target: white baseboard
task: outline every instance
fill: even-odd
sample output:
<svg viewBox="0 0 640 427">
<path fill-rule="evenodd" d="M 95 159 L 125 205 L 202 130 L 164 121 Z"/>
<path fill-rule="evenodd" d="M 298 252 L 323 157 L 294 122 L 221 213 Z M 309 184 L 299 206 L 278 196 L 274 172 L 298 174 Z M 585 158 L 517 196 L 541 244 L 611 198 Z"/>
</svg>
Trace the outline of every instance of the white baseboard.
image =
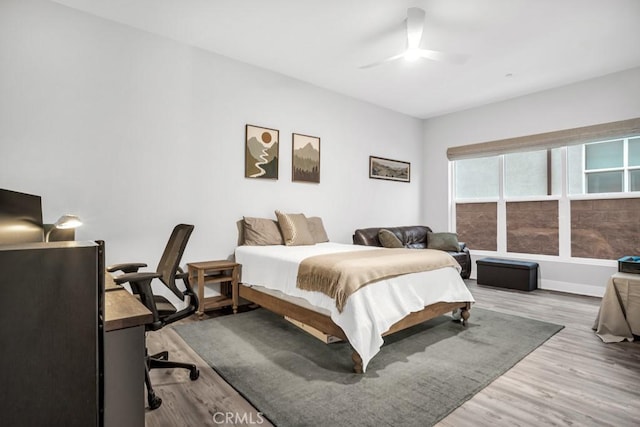
<svg viewBox="0 0 640 427">
<path fill-rule="evenodd" d="M 539 288 L 541 289 L 564 292 L 569 293 L 597 297 L 602 297 L 604 294 L 606 283 L 601 286 L 597 286 L 585 284 L 547 280 L 542 279 Z"/>
<path fill-rule="evenodd" d="M 602 297 L 604 294 L 606 283 L 601 286 L 596 286 L 592 285 L 568 282 L 549 280 L 542 279 L 538 284 L 539 289 L 549 290 L 574 294 L 597 297 Z M 476 275 L 471 275 L 470 279 L 477 280 Z"/>
</svg>

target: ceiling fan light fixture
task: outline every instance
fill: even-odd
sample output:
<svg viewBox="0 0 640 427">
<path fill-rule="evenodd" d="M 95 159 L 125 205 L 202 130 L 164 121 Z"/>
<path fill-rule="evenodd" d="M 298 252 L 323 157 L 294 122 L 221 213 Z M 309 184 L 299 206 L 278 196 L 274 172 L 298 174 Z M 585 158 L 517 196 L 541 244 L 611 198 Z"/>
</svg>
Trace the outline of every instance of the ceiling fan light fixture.
<svg viewBox="0 0 640 427">
<path fill-rule="evenodd" d="M 422 39 L 424 30 L 425 14 L 424 10 L 416 7 L 412 7 L 407 10 L 406 28 L 407 32 L 407 40 L 406 49 L 397 54 L 376 62 L 358 67 L 364 69 L 373 67 L 403 58 L 410 63 L 422 58 L 437 61 L 449 62 L 456 64 L 461 64 L 465 62 L 468 56 L 454 53 L 448 53 L 427 49 L 421 48 Z"/>
<path fill-rule="evenodd" d="M 409 48 L 403 55 L 404 59 L 410 62 L 413 62 L 417 60 L 421 57 L 420 50 L 421 49 L 413 48 Z"/>
</svg>

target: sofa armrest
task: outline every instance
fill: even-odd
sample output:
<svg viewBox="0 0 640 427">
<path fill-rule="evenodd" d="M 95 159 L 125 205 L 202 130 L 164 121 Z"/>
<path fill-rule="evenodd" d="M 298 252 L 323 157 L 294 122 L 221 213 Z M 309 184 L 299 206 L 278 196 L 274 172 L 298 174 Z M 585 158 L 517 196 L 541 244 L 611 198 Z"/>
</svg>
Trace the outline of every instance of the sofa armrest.
<svg viewBox="0 0 640 427">
<path fill-rule="evenodd" d="M 365 229 L 358 229 L 354 231 L 353 238 L 353 244 L 359 245 L 372 246 L 382 246 L 378 238 L 378 232 L 381 228 L 367 228 Z"/>
<path fill-rule="evenodd" d="M 464 242 L 459 242 L 461 249 L 457 252 L 447 252 L 452 255 L 460 265 L 462 269 L 461 274 L 462 279 L 468 279 L 471 274 L 472 266 L 471 257 L 469 249 Z"/>
</svg>

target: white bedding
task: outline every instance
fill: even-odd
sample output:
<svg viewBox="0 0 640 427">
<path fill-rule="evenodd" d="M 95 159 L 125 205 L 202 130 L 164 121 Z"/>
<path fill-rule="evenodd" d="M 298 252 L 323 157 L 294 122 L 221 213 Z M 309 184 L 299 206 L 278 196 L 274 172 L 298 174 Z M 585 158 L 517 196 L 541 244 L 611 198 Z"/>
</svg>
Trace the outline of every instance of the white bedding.
<svg viewBox="0 0 640 427">
<path fill-rule="evenodd" d="M 426 306 L 438 302 L 474 302 L 473 298 L 459 274 L 460 268 L 449 267 L 427 272 L 413 273 L 379 281 L 365 286 L 349 297 L 342 313 L 338 312 L 334 300 L 322 293 L 301 290 L 296 287 L 298 265 L 304 259 L 311 256 L 330 253 L 360 250 L 385 250 L 375 247 L 341 244 L 328 242 L 307 246 L 241 246 L 235 249 L 235 260 L 242 265 L 242 283 L 250 285 L 258 285 L 277 290 L 292 296 L 303 298 L 313 305 L 331 313 L 332 320 L 343 329 L 351 344 L 362 358 L 364 371 L 370 361 L 379 351 L 383 343 L 382 335 L 395 323 L 410 313 L 421 310 Z"/>
</svg>

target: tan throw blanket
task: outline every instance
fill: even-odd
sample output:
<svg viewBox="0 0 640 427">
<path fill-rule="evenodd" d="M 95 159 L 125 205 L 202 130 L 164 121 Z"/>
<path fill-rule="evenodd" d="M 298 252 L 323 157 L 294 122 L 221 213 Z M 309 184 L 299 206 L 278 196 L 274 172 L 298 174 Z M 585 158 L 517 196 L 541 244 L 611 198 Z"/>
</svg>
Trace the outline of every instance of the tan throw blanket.
<svg viewBox="0 0 640 427">
<path fill-rule="evenodd" d="M 403 248 L 391 249 L 386 248 L 377 250 L 366 250 L 313 256 L 305 259 L 299 265 L 297 280 L 297 287 L 304 290 L 321 292 L 335 299 L 338 310 L 342 312 L 347 298 L 363 286 L 376 281 L 404 274 L 428 271 L 450 266 L 455 267 L 459 265 L 452 256 L 443 251 L 428 249 L 407 249 Z"/>
</svg>

